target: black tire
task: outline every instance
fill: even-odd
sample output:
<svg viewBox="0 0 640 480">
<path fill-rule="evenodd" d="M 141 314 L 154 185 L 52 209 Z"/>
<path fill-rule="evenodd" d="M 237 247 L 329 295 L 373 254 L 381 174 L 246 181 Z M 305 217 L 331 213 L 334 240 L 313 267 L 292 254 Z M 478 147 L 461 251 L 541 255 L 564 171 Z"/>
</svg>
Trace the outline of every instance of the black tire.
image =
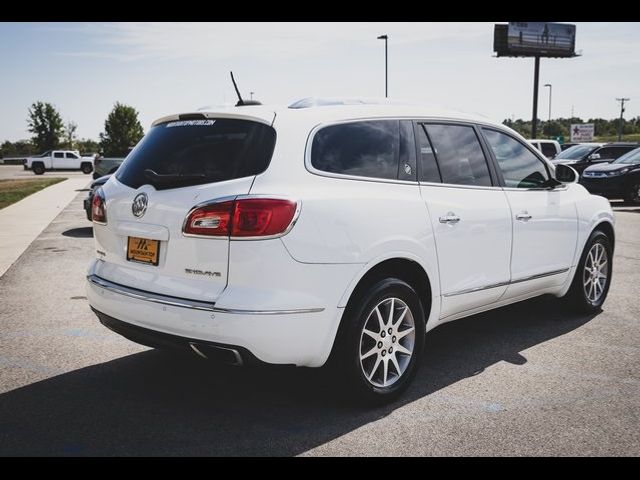
<svg viewBox="0 0 640 480">
<path fill-rule="evenodd" d="M 640 180 L 637 180 L 631 184 L 628 189 L 625 195 L 625 200 L 628 204 L 636 206 L 640 204 Z"/>
<path fill-rule="evenodd" d="M 32 171 L 37 175 L 41 175 L 45 173 L 45 169 L 44 164 L 40 163 L 42 162 L 32 163 Z"/>
<path fill-rule="evenodd" d="M 613 253 L 610 240 L 605 233 L 599 230 L 594 230 L 587 241 L 576 270 L 572 284 L 565 298 L 566 303 L 569 308 L 575 311 L 583 313 L 591 313 L 599 310 L 604 302 L 606 298 L 610 285 L 612 277 L 612 265 Z M 589 258 L 591 251 L 597 252 L 593 256 L 597 256 L 600 248 L 603 248 L 606 253 L 606 266 L 601 267 L 601 273 L 607 273 L 600 290 L 594 284 L 594 278 L 590 275 L 589 270 L 592 262 Z M 605 262 L 599 261 L 601 265 Z M 602 247 L 595 247 L 599 245 Z"/>
<path fill-rule="evenodd" d="M 425 337 L 425 316 L 422 304 L 415 290 L 404 281 L 394 278 L 386 278 L 375 283 L 356 298 L 351 300 L 344 314 L 345 325 L 335 357 L 332 361 L 331 369 L 344 384 L 344 387 L 362 401 L 373 404 L 381 404 L 394 400 L 407 388 L 415 375 L 421 358 Z M 384 333 L 378 325 L 376 334 L 385 336 L 376 340 L 363 332 L 366 325 L 371 332 L 379 323 L 375 310 L 377 306 L 386 321 Z M 410 329 L 411 320 L 415 329 L 399 338 L 387 332 L 389 327 L 395 333 L 402 334 Z M 388 321 L 393 299 L 394 315 L 391 325 L 394 321 L 398 324 L 391 327 Z M 394 346 L 404 349 L 411 347 L 412 355 L 407 355 L 398 348 L 393 352 Z M 405 306 L 409 308 L 402 321 L 398 320 Z M 361 361 L 361 355 L 375 350 L 375 353 Z M 371 381 L 364 371 L 371 372 Z M 385 361 L 387 365 L 387 378 L 384 369 Z M 401 368 L 401 372 L 396 368 L 396 364 Z M 388 384 L 384 385 L 385 377 Z"/>
<path fill-rule="evenodd" d="M 81 165 L 81 169 L 82 173 L 86 174 L 90 174 L 93 170 L 93 166 L 89 163 L 84 163 L 82 164 Z"/>
</svg>

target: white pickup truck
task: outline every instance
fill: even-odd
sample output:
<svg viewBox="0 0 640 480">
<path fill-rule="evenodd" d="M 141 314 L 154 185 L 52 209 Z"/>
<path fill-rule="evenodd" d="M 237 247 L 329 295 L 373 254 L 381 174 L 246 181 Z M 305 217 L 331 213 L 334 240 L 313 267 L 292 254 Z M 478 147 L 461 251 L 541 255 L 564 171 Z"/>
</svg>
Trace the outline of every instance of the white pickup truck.
<svg viewBox="0 0 640 480">
<path fill-rule="evenodd" d="M 66 150 L 52 150 L 44 153 L 38 156 L 29 157 L 25 160 L 24 169 L 31 170 L 37 175 L 41 175 L 48 170 L 80 170 L 87 175 L 93 171 L 94 157 L 81 157 L 78 151 Z"/>
</svg>

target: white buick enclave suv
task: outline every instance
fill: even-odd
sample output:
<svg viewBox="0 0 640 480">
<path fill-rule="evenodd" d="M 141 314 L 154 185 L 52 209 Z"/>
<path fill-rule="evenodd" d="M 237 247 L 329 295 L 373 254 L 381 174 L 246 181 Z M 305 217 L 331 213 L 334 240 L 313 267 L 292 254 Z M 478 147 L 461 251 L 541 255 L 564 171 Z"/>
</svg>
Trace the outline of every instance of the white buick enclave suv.
<svg viewBox="0 0 640 480">
<path fill-rule="evenodd" d="M 574 169 L 553 165 L 514 131 L 481 118 L 411 106 L 304 100 L 287 107 L 244 106 L 170 116 L 157 120 L 119 169 L 95 195 L 92 206 L 96 253 L 87 273 L 89 304 L 105 326 L 132 340 L 149 346 L 182 348 L 204 357 L 238 365 L 262 363 L 315 367 L 334 366 L 349 387 L 367 399 L 392 399 L 408 385 L 419 365 L 426 332 L 443 323 L 546 293 L 566 298 L 568 305 L 587 311 L 598 309 L 604 301 L 611 281 L 615 218 L 606 199 L 591 195 L 578 183 Z"/>
</svg>

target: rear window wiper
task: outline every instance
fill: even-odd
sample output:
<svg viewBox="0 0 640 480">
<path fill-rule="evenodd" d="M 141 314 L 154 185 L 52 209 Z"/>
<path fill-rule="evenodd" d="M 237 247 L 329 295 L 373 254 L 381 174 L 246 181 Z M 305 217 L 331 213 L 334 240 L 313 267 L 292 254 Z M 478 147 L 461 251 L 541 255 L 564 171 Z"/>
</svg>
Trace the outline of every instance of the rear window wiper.
<svg viewBox="0 0 640 480">
<path fill-rule="evenodd" d="M 154 171 L 150 169 L 146 169 L 144 172 L 145 177 L 152 182 L 157 185 L 169 185 L 197 181 L 205 179 L 205 174 L 159 174 Z"/>
</svg>

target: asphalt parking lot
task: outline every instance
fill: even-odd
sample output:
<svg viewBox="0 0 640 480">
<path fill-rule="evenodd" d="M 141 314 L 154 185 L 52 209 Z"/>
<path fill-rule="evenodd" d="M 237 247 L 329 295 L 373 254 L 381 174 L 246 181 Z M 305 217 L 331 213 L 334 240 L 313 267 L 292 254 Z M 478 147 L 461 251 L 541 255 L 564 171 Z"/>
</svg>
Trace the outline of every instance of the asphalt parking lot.
<svg viewBox="0 0 640 480">
<path fill-rule="evenodd" d="M 184 357 L 135 345 L 102 327 L 89 309 L 85 298 L 84 275 L 93 250 L 92 229 L 83 214 L 82 193 L 53 221 L 0 280 L 0 455 L 557 455 L 640 455 L 640 208 L 616 209 L 617 237 L 612 286 L 602 312 L 591 316 L 566 315 L 553 298 L 540 298 L 441 326 L 428 335 L 426 357 L 413 385 L 398 402 L 381 408 L 367 409 L 340 400 L 327 377 L 315 370 L 248 370 L 214 367 L 196 357 Z"/>
<path fill-rule="evenodd" d="M 17 179 L 32 178 L 55 177 L 73 178 L 86 177 L 88 183 L 92 179 L 91 175 L 84 174 L 80 171 L 49 171 L 44 173 L 43 176 L 37 176 L 30 170 L 24 170 L 23 165 L 8 165 L 0 164 L 0 179 Z"/>
</svg>

